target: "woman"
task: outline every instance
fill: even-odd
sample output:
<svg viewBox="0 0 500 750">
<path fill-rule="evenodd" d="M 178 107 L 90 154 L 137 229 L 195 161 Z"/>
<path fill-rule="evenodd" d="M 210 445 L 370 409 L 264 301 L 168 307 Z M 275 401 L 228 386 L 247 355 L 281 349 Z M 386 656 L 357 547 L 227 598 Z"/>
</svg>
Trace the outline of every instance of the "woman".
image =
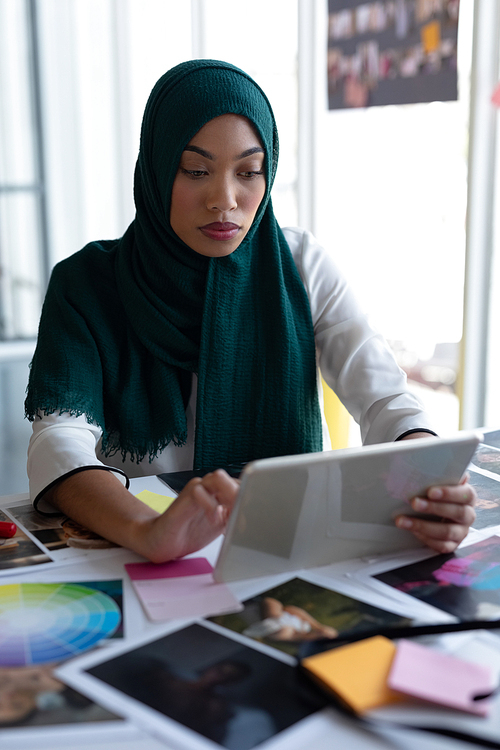
<svg viewBox="0 0 500 750">
<path fill-rule="evenodd" d="M 432 431 L 418 401 L 407 391 L 404 377 L 385 343 L 368 326 L 331 258 L 306 231 L 279 229 L 269 197 L 277 166 L 278 140 L 272 109 L 260 88 L 243 72 L 226 63 L 196 59 L 173 68 L 158 81 L 146 106 L 135 178 L 136 217 L 120 241 L 94 242 L 55 267 L 44 304 L 26 403 L 27 416 L 35 422 L 27 463 L 34 506 L 47 510 L 47 503 L 98 533 L 155 561 L 165 561 L 195 551 L 223 531 L 237 492 L 237 483 L 221 470 L 191 481 L 163 516 L 142 505 L 123 485 L 123 470 L 132 475 L 237 464 L 261 457 L 317 451 L 327 444 L 318 400 L 316 355 L 324 377 L 360 423 L 364 443 L 428 436 Z M 413 504 L 448 520 L 436 525 L 403 517 L 397 522 L 439 551 L 451 551 L 464 537 L 474 516 L 471 487 L 435 488 Z"/>
<path fill-rule="evenodd" d="M 255 638 L 266 638 L 270 640 L 287 641 L 310 641 L 328 638 L 334 638 L 338 636 L 338 632 L 335 628 L 322 624 L 302 608 L 294 605 L 284 605 L 278 600 L 272 597 L 263 597 L 260 606 L 262 619 L 249 625 L 243 632 L 244 635 Z"/>
</svg>

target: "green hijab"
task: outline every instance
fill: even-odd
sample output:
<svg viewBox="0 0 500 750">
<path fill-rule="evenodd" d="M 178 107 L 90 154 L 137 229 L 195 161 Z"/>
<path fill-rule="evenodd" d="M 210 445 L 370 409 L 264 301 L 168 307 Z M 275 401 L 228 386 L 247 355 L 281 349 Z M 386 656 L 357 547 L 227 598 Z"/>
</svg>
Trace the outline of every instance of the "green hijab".
<svg viewBox="0 0 500 750">
<path fill-rule="evenodd" d="M 140 462 L 146 455 L 151 460 L 171 442 L 178 446 L 187 442 L 186 410 L 194 372 L 198 377 L 194 468 L 243 463 L 257 458 L 322 450 L 322 439 L 316 380 L 315 344 L 309 302 L 286 241 L 274 217 L 270 197 L 278 159 L 278 136 L 270 104 L 258 85 L 242 71 L 224 62 L 194 59 L 170 70 L 156 83 L 145 109 L 134 186 L 136 217 L 121 240 L 94 242 L 54 267 L 43 308 L 36 351 L 32 363 L 26 403 L 26 416 L 57 411 L 85 416 L 103 429 L 102 447 L 107 456 L 118 452 Z M 182 151 L 199 129 L 212 118 L 229 113 L 246 116 L 254 125 L 265 150 L 266 193 L 247 236 L 230 256 L 210 259 L 195 252 L 180 240 L 170 227 L 170 196 Z"/>
</svg>

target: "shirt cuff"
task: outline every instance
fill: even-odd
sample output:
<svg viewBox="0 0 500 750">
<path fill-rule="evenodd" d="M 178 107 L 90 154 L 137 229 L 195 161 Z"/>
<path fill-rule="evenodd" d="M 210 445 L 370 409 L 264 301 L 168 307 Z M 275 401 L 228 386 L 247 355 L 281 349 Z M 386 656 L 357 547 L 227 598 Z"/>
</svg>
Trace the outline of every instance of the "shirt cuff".
<svg viewBox="0 0 500 750">
<path fill-rule="evenodd" d="M 406 431 L 399 436 L 395 439 L 396 442 L 401 440 L 410 435 L 415 433 L 419 433 L 423 432 L 427 433 L 432 436 L 438 437 L 437 433 L 429 429 L 425 428 L 415 428 Z"/>
</svg>

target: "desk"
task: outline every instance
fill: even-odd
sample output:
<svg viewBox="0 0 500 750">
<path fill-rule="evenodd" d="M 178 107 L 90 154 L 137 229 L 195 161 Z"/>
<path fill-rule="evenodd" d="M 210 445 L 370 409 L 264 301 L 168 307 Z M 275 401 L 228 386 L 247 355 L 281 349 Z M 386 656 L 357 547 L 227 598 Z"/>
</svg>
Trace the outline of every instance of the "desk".
<svg viewBox="0 0 500 750">
<path fill-rule="evenodd" d="M 445 750 L 458 750 L 476 746 L 436 735 L 401 729 L 385 730 L 376 734 L 368 731 L 330 709 L 308 718 L 276 736 L 262 745 L 263 750 L 329 750 L 333 747 L 352 750 Z M 133 725 L 124 722 L 112 729 L 102 729 L 97 724 L 78 731 L 70 726 L 54 729 L 39 727 L 28 730 L 0 730 L 0 744 L 2 750 L 44 748 L 74 750 L 157 750 L 178 748 L 177 744 L 170 744 L 153 737 Z M 132 634 L 145 633 L 162 634 L 166 626 L 149 622 L 136 602 L 135 595 L 123 567 L 126 562 L 140 561 L 139 555 L 119 549 L 106 556 L 89 555 L 84 565 L 67 564 L 58 566 L 56 571 L 32 569 L 28 572 L 0 578 L 0 584 L 23 581 L 73 581 L 122 578 L 128 631 Z M 477 727 L 487 731 L 490 735 L 500 738 L 500 696 L 496 699 L 490 719 L 469 718 L 457 714 L 457 724 L 473 732 Z M 234 593 L 242 599 L 264 590 L 275 584 L 275 580 L 261 579 L 257 581 L 243 581 L 229 585 Z M 132 491 L 136 494 L 145 489 L 161 494 L 168 494 L 168 488 L 155 477 L 132 480 Z M 200 553 L 214 564 L 221 542 L 215 541 Z M 500 673 L 500 638 L 498 648 L 491 648 L 495 669 Z M 27 497 L 21 496 L 0 499 L 0 507 L 5 508 Z M 322 574 L 334 577 L 341 574 L 338 564 L 321 570 Z M 435 712 L 430 708 L 422 711 L 430 717 Z M 458 634 L 447 638 L 475 638 Z M 467 652 L 472 641 L 461 648 Z M 363 586 L 359 583 L 359 590 L 361 595 Z M 332 579 L 332 589 L 336 585 Z"/>
</svg>

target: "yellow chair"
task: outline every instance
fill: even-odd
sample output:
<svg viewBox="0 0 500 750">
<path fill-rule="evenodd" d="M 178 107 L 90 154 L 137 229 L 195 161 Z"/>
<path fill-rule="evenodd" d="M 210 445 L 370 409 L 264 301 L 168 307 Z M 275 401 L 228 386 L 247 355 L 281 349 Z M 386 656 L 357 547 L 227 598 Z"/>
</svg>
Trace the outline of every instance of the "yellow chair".
<svg viewBox="0 0 500 750">
<path fill-rule="evenodd" d="M 322 378 L 324 406 L 324 411 L 327 424 L 333 449 L 347 448 L 349 444 L 350 415 L 331 388 L 326 383 Z"/>
</svg>

